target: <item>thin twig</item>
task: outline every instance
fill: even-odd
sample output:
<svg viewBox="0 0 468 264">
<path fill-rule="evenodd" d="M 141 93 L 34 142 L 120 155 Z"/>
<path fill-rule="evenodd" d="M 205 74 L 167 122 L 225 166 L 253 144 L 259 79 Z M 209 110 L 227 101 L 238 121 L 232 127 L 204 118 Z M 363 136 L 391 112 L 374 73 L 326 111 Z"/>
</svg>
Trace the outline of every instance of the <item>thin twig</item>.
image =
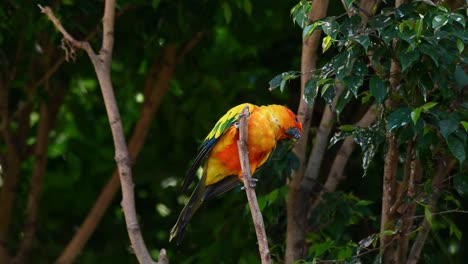
<svg viewBox="0 0 468 264">
<path fill-rule="evenodd" d="M 39 4 L 38 5 L 38 6 L 43 14 L 44 13 L 59 31 L 63 36 L 66 42 L 72 46 L 69 48 L 78 48 L 83 50 L 87 52 L 89 57 L 90 57 L 92 61 L 96 59 L 96 55 L 92 49 L 88 41 L 79 41 L 73 38 L 65 29 L 62 25 L 60 21 L 56 18 L 52 11 L 50 7 L 46 6 L 47 7 L 44 7 Z M 68 61 L 68 57 L 64 58 Z M 70 52 L 67 49 L 66 52 Z"/>
<path fill-rule="evenodd" d="M 239 135 L 238 148 L 240 161 L 243 174 L 243 181 L 251 212 L 256 232 L 260 255 L 262 264 L 271 264 L 271 258 L 262 215 L 258 205 L 255 191 L 252 185 L 252 180 L 251 171 L 248 154 L 248 128 L 249 108 L 247 105 L 242 112 L 239 123 Z"/>
</svg>

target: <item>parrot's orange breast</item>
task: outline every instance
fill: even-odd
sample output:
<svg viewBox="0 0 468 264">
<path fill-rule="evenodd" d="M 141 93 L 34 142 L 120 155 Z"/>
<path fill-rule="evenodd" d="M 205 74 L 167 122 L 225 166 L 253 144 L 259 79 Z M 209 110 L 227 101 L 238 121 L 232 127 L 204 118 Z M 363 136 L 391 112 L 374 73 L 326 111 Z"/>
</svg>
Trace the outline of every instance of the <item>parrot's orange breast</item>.
<svg viewBox="0 0 468 264">
<path fill-rule="evenodd" d="M 237 142 L 239 138 L 238 130 L 234 125 L 225 132 L 213 148 L 205 164 L 207 171 L 206 185 L 213 184 L 228 176 L 235 175 L 242 177 L 242 171 L 239 158 Z M 275 134 L 271 127 L 268 127 L 268 121 L 266 117 L 258 111 L 252 113 L 249 119 L 248 132 L 248 148 L 250 165 L 252 174 L 264 163 L 265 163 L 276 144 Z"/>
</svg>

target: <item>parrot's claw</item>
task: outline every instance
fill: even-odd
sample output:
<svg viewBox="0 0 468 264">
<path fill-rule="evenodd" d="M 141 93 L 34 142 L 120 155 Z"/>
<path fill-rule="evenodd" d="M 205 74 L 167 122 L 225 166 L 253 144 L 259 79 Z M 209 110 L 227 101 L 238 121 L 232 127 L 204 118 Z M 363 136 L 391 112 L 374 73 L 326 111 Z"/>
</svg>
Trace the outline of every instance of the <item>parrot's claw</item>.
<svg viewBox="0 0 468 264">
<path fill-rule="evenodd" d="M 253 178 L 253 176 L 250 181 L 250 186 L 251 188 L 255 188 L 256 186 L 256 184 L 259 180 L 257 178 Z M 241 190 L 245 190 L 245 186 L 243 186 L 242 185 Z"/>
</svg>

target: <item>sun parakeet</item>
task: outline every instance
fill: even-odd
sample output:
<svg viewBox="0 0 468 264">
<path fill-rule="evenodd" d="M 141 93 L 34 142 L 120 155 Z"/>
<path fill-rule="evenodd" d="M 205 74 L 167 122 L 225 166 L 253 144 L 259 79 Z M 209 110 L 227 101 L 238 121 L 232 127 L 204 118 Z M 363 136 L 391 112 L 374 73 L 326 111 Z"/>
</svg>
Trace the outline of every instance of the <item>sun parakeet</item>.
<svg viewBox="0 0 468 264">
<path fill-rule="evenodd" d="M 182 239 L 186 225 L 195 212 L 205 200 L 221 194 L 237 186 L 242 183 L 242 173 L 238 151 L 237 141 L 239 140 L 238 121 L 243 108 L 248 104 L 250 112 L 250 117 L 248 123 L 248 150 L 252 176 L 259 167 L 265 163 L 279 140 L 286 139 L 299 139 L 302 131 L 302 126 L 294 113 L 286 107 L 279 105 L 256 106 L 248 103 L 244 103 L 232 108 L 219 120 L 200 146 L 198 154 L 187 173 L 182 189 L 183 192 L 193 180 L 197 170 L 203 163 L 203 170 L 202 177 L 191 196 L 189 201 L 180 214 L 177 222 L 170 232 L 170 240 L 176 238 L 178 244 Z"/>
</svg>

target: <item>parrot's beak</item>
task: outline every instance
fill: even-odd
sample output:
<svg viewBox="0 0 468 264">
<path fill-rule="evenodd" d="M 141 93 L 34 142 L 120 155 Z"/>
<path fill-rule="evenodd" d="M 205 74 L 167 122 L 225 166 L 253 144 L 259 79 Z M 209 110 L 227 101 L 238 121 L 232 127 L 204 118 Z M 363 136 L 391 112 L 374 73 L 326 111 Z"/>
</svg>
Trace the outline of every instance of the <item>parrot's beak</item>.
<svg viewBox="0 0 468 264">
<path fill-rule="evenodd" d="M 297 128 L 290 128 L 286 130 L 285 133 L 287 136 L 295 139 L 300 139 L 301 137 L 301 133 L 299 129 Z"/>
</svg>

